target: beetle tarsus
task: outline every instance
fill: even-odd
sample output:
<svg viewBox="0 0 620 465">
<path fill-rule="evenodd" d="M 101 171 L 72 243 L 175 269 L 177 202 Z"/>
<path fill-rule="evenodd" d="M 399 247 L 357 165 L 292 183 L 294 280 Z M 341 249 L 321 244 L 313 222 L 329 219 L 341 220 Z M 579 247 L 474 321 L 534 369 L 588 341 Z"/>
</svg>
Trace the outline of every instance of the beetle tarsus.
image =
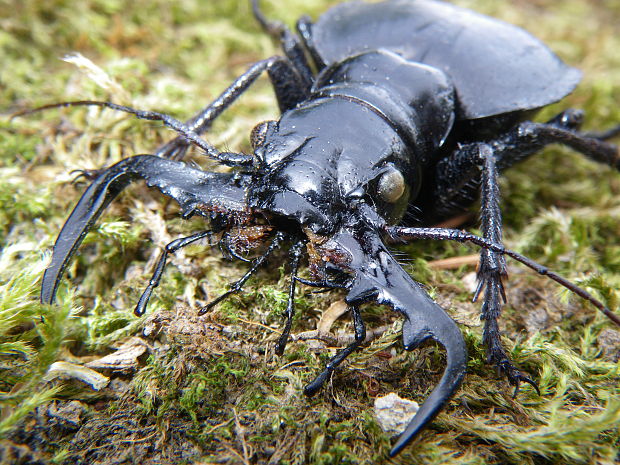
<svg viewBox="0 0 620 465">
<path fill-rule="evenodd" d="M 519 393 L 520 382 L 524 382 L 532 386 L 540 397 L 540 391 L 537 383 L 528 376 L 524 374 L 515 366 L 506 352 L 503 345 L 500 340 L 501 334 L 497 323 L 497 319 L 487 319 L 483 331 L 483 342 L 486 348 L 487 354 L 487 362 L 495 366 L 502 375 L 506 377 L 511 385 L 515 386 L 514 397 Z"/>
<path fill-rule="evenodd" d="M 520 384 L 524 382 L 533 387 L 539 397 L 541 394 L 538 384 L 528 376 L 524 374 L 518 369 L 514 365 L 510 359 L 506 358 L 498 362 L 489 361 L 498 367 L 501 373 L 505 375 L 509 381 L 509 383 L 515 387 L 512 398 L 516 398 L 520 390 Z"/>
</svg>

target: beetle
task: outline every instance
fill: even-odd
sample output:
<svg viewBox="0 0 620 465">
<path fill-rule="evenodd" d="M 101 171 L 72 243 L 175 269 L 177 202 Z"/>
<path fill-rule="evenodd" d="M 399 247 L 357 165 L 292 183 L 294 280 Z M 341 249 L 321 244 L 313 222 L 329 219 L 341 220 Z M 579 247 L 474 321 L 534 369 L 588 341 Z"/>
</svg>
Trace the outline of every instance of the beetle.
<svg viewBox="0 0 620 465">
<path fill-rule="evenodd" d="M 512 257 L 584 297 L 618 323 L 618 318 L 587 292 L 531 260 L 503 247 L 497 175 L 551 143 L 565 144 L 595 161 L 620 169 L 618 147 L 605 141 L 620 133 L 620 126 L 599 134 L 580 133 L 583 113 L 569 109 L 546 123 L 530 122 L 535 111 L 568 95 L 580 81 L 579 71 L 564 64 L 545 45 L 518 27 L 436 0 L 389 0 L 378 3 L 344 3 L 326 12 L 316 23 L 302 17 L 297 24 L 297 35 L 281 24 L 267 19 L 253 0 L 253 12 L 266 31 L 281 42 L 284 54 L 255 63 L 213 102 L 185 124 L 158 112 L 141 111 L 107 102 L 67 102 L 45 106 L 99 105 L 131 113 L 142 119 L 162 121 L 181 135 L 152 154 L 133 156 L 96 173 L 85 173 L 94 179 L 61 229 L 42 283 L 41 301 L 52 304 L 63 272 L 89 230 L 110 202 L 130 183 L 142 179 L 179 203 L 184 218 L 199 215 L 208 220 L 209 228 L 167 244 L 134 311 L 143 315 L 151 295 L 161 280 L 168 254 L 214 233 L 235 258 L 248 240 L 251 247 L 265 242 L 266 249 L 230 290 L 201 309 L 202 314 L 242 286 L 276 249 L 289 242 L 291 278 L 285 326 L 275 351 L 282 355 L 291 330 L 297 282 L 321 288 L 344 288 L 355 329 L 355 341 L 335 355 L 303 392 L 312 396 L 342 361 L 365 341 L 365 326 L 358 308 L 370 302 L 388 305 L 403 316 L 403 346 L 410 351 L 432 338 L 447 349 L 447 365 L 444 375 L 395 444 L 390 455 L 396 455 L 425 427 L 458 389 L 465 374 L 467 356 L 464 340 L 454 321 L 396 261 L 385 243 L 418 239 L 469 241 L 482 247 L 475 300 L 482 294 L 483 336 L 490 362 L 498 367 L 517 389 L 520 382 L 537 385 L 513 365 L 501 343 L 497 321 L 504 298 L 505 255 Z M 199 135 L 265 71 L 270 77 L 282 115 L 278 120 L 259 123 L 251 133 L 252 154 L 220 152 Z M 480 194 L 483 238 L 461 231 L 431 226 L 469 208 Z M 234 169 L 228 173 L 209 173 L 180 161 L 190 143 L 196 145 L 210 157 Z M 311 281 L 297 275 L 305 250 L 312 277 Z"/>
</svg>

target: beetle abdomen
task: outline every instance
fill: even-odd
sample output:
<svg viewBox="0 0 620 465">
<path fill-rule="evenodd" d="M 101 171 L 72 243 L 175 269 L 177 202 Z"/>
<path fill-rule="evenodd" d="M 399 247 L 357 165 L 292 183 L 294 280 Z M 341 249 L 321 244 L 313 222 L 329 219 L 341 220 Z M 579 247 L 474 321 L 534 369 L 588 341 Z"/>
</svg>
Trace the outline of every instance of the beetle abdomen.
<svg viewBox="0 0 620 465">
<path fill-rule="evenodd" d="M 450 77 L 457 90 L 460 119 L 475 119 L 542 107 L 559 100 L 571 92 L 580 81 L 581 72 L 566 65 L 544 44 L 521 28 L 450 4 L 432 0 L 389 0 L 384 2 L 371 4 L 352 2 L 341 4 L 325 13 L 311 28 L 311 48 L 328 66 L 358 53 L 383 48 L 393 51 L 410 61 L 427 64 L 443 71 Z"/>
</svg>

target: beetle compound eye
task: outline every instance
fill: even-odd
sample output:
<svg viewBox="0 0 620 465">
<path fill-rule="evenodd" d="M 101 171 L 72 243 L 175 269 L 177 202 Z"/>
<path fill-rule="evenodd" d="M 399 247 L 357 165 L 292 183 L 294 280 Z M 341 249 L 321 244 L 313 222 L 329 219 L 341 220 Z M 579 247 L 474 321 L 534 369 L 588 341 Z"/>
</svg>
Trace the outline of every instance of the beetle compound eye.
<svg viewBox="0 0 620 465">
<path fill-rule="evenodd" d="M 253 128 L 251 133 L 250 140 L 253 150 L 255 150 L 263 146 L 266 140 L 268 133 L 274 130 L 278 122 L 269 120 L 270 121 L 264 121 L 260 123 Z"/>
<path fill-rule="evenodd" d="M 384 201 L 390 203 L 395 203 L 401 198 L 405 191 L 405 181 L 401 172 L 396 169 L 392 169 L 382 174 L 378 182 L 377 191 L 379 197 Z"/>
</svg>

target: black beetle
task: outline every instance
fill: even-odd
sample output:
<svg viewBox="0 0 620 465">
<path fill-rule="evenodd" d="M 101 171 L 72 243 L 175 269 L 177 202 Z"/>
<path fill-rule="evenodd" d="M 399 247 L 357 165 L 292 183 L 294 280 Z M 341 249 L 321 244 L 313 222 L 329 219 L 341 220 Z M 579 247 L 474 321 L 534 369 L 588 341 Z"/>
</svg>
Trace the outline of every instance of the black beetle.
<svg viewBox="0 0 620 465">
<path fill-rule="evenodd" d="M 382 240 L 404 241 L 418 239 L 470 241 L 483 247 L 474 300 L 484 291 L 482 316 L 485 321 L 484 338 L 490 359 L 517 388 L 520 381 L 536 384 L 514 367 L 501 344 L 497 322 L 503 300 L 504 254 L 510 256 L 586 298 L 618 323 L 618 318 L 591 295 L 542 266 L 501 246 L 502 229 L 497 174 L 551 143 L 563 143 L 594 160 L 620 169 L 619 148 L 604 141 L 620 133 L 620 126 L 599 135 L 578 132 L 584 115 L 569 109 L 544 124 L 527 121 L 535 111 L 568 95 L 579 82 L 580 72 L 563 64 L 546 46 L 520 28 L 435 0 L 390 0 L 379 3 L 345 3 L 328 11 L 315 23 L 304 17 L 297 23 L 298 35 L 263 16 L 254 0 L 254 14 L 268 32 L 281 41 L 285 55 L 256 63 L 203 111 L 184 124 L 162 113 L 140 111 L 106 102 L 68 102 L 45 106 L 100 105 L 132 113 L 143 119 L 160 120 L 182 135 L 151 155 L 133 156 L 90 176 L 96 177 L 66 222 L 56 242 L 51 263 L 43 278 L 41 302 L 52 303 L 63 272 L 82 240 L 107 205 L 131 182 L 142 179 L 179 203 L 185 218 L 198 214 L 209 220 L 209 229 L 172 242 L 164 250 L 149 285 L 136 306 L 136 314 L 143 313 L 153 289 L 158 285 L 169 253 L 214 233 L 235 257 L 244 239 L 254 245 L 268 241 L 266 252 L 254 260 L 249 271 L 225 293 L 200 311 L 204 312 L 240 287 L 284 241 L 291 243 L 291 283 L 286 325 L 275 351 L 283 353 L 290 331 L 296 282 L 323 288 L 344 288 L 355 326 L 355 342 L 338 353 L 304 392 L 309 395 L 316 392 L 335 368 L 365 340 L 365 327 L 358 308 L 369 301 L 387 305 L 403 314 L 403 344 L 410 351 L 431 337 L 447 348 L 447 368 L 439 383 L 395 444 L 391 456 L 399 452 L 440 410 L 460 385 L 466 369 L 466 347 L 457 325 L 399 265 Z M 253 154 L 220 152 L 198 136 L 265 71 L 270 75 L 282 114 L 279 120 L 260 123 L 252 133 Z M 469 208 L 480 193 L 483 239 L 463 231 L 427 227 Z M 236 169 L 227 174 L 206 172 L 179 161 L 192 143 L 211 157 Z M 307 252 L 313 281 L 296 276 L 304 248 Z M 395 226 L 407 217 L 408 226 Z"/>
</svg>

